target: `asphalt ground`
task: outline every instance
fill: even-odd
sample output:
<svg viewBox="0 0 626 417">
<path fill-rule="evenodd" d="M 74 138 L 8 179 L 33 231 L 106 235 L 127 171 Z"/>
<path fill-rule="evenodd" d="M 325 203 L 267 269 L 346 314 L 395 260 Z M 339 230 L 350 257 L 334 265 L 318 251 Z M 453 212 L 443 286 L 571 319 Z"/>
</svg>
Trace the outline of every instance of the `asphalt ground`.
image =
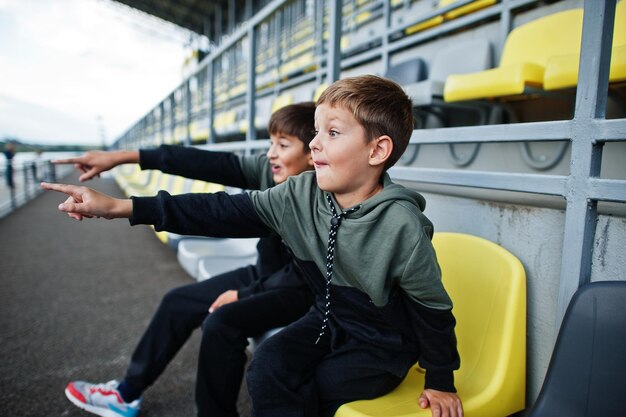
<svg viewBox="0 0 626 417">
<path fill-rule="evenodd" d="M 45 192 L 0 220 L 0 393 L 1 415 L 26 417 L 57 416 L 85 416 L 92 415 L 77 408 L 66 399 L 64 390 L 69 381 L 80 379 L 95 382 L 102 382 L 123 377 L 133 350 L 165 292 L 171 288 L 194 282 L 179 265 L 174 252 L 156 238 L 151 228 L 144 226 L 130 227 L 127 220 L 104 220 L 88 219 L 78 222 L 57 211 L 57 205 L 65 199 L 60 193 Z M 198 329 L 156 383 L 145 392 L 140 416 L 186 417 L 195 415 L 194 391 L 199 335 Z M 91 187 L 117 197 L 124 197 L 112 178 L 102 178 L 88 183 Z M 239 404 L 241 416 L 248 415 L 249 405 L 244 385 Z M 77 184 L 77 176 L 73 174 L 62 181 Z"/>
</svg>

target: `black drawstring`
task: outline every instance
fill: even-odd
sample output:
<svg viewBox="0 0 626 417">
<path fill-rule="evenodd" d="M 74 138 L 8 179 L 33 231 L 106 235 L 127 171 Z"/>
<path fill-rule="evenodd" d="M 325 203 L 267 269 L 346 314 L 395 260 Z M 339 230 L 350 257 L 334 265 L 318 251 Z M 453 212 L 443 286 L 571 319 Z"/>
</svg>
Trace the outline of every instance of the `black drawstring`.
<svg viewBox="0 0 626 417">
<path fill-rule="evenodd" d="M 315 344 L 317 344 L 326 331 L 330 310 L 330 291 L 333 272 L 334 254 L 334 247 L 335 247 L 337 231 L 343 219 L 348 215 L 358 210 L 361 206 L 357 206 L 343 212 L 338 213 L 331 199 L 330 194 L 326 194 L 327 201 L 332 213 L 328 242 L 327 259 L 326 268 L 327 266 L 326 280 L 325 310 L 323 316 L 321 330 Z"/>
</svg>

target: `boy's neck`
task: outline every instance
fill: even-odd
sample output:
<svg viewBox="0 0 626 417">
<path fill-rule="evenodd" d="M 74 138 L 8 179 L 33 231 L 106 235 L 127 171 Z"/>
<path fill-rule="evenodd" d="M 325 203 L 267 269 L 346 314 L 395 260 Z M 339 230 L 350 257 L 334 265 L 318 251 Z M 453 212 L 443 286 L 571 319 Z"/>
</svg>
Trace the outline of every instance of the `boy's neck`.
<svg viewBox="0 0 626 417">
<path fill-rule="evenodd" d="M 370 187 L 366 188 L 362 188 L 355 192 L 345 193 L 333 193 L 333 195 L 342 211 L 343 210 L 353 207 L 372 197 L 384 189 L 382 182 L 376 182 Z"/>
</svg>

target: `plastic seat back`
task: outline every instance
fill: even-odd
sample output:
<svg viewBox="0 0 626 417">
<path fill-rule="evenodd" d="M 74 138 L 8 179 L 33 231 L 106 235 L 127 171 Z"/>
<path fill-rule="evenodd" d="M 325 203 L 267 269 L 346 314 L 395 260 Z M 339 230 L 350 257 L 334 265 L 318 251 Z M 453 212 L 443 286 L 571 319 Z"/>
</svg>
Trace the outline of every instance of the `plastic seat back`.
<svg viewBox="0 0 626 417">
<path fill-rule="evenodd" d="M 317 101 L 323 92 L 328 88 L 328 84 L 326 83 L 322 83 L 315 88 L 312 99 L 314 102 L 318 102 Z"/>
<path fill-rule="evenodd" d="M 486 39 L 479 38 L 473 39 L 461 40 L 442 49 L 435 56 L 430 71 L 429 79 L 444 82 L 449 74 L 463 74 L 487 70 L 493 66 L 493 60 L 490 42 Z"/>
<path fill-rule="evenodd" d="M 580 50 L 582 30 L 583 9 L 578 8 L 563 11 L 544 16 L 518 26 L 509 33 L 504 45 L 500 62 L 498 67 L 484 71 L 466 74 L 452 74 L 446 80 L 444 91 L 444 101 L 457 101 L 483 99 L 498 97 L 518 96 L 524 94 L 527 88 L 543 88 L 544 73 L 550 57 L 561 54 L 572 54 Z"/>
<path fill-rule="evenodd" d="M 517 258 L 499 245 L 475 236 L 455 233 L 435 233 L 433 241 L 442 271 L 444 284 L 454 303 L 454 314 L 457 321 L 456 332 L 462 367 L 455 373 L 455 384 L 463 404 L 466 417 L 503 417 L 524 409 L 525 399 L 526 315 L 526 296 L 525 273 L 523 267 Z M 415 365 L 399 387 L 387 395 L 371 400 L 357 401 L 342 405 L 335 417 L 406 417 L 431 416 L 431 410 L 420 410 L 417 399 L 424 385 L 424 372 Z"/>
<path fill-rule="evenodd" d="M 555 13 L 536 19 L 513 29 L 507 37 L 503 50 L 500 66 L 521 63 L 530 63 L 545 67 L 548 60 L 551 56 L 565 54 L 576 53 L 580 50 L 582 31 L 583 9 L 578 8 Z"/>
<path fill-rule="evenodd" d="M 386 77 L 395 81 L 401 85 L 406 85 L 418 82 L 426 79 L 427 70 L 426 69 L 426 65 L 423 59 L 419 58 L 415 58 L 390 66 L 386 73 Z"/>
<path fill-rule="evenodd" d="M 455 374 L 457 388 L 467 410 L 466 415 L 493 416 L 511 414 L 524 408 L 525 394 L 526 284 L 524 267 L 515 256 L 497 244 L 475 236 L 450 233 L 437 233 L 433 240 L 442 271 L 444 284 L 454 303 L 453 312 L 457 321 L 457 331 L 458 347 L 461 358 L 461 369 Z M 482 412 L 472 414 L 474 406 Z"/>
<path fill-rule="evenodd" d="M 554 90 L 575 87 L 578 81 L 578 73 L 580 58 L 580 51 L 576 51 L 575 53 L 555 55 L 548 60 L 544 77 L 544 88 L 547 90 Z M 618 83 L 626 81 L 626 1 L 623 0 L 617 4 L 615 14 L 609 80 L 610 83 Z"/>
<path fill-rule="evenodd" d="M 626 281 L 605 281 L 591 283 L 580 288 L 571 300 L 564 317 L 550 362 L 545 380 L 537 400 L 528 417 L 553 417 L 562 416 L 575 417 L 626 416 Z"/>
<path fill-rule="evenodd" d="M 613 47 L 621 46 L 626 45 L 626 0 L 622 0 L 617 3 L 616 7 L 614 25 L 613 43 Z"/>
<path fill-rule="evenodd" d="M 281 108 L 291 104 L 293 104 L 293 96 L 290 94 L 283 94 L 275 97 L 272 103 L 271 108 L 271 112 L 272 114 Z"/>
<path fill-rule="evenodd" d="M 492 5 L 496 3 L 496 0 L 476 0 L 464 6 L 459 7 L 449 12 L 444 14 L 445 19 L 450 20 L 454 19 L 461 16 L 474 12 Z M 438 7 L 441 8 L 452 4 L 460 0 L 440 0 Z"/>
<path fill-rule="evenodd" d="M 493 62 L 490 44 L 488 40 L 477 38 L 456 41 L 438 51 L 434 57 L 429 71 L 429 75 L 428 79 L 416 83 L 403 85 L 407 93 L 411 98 L 415 106 L 429 106 L 433 104 L 434 98 L 443 97 L 445 81 L 450 74 L 463 74 L 487 70 L 492 67 Z"/>
</svg>

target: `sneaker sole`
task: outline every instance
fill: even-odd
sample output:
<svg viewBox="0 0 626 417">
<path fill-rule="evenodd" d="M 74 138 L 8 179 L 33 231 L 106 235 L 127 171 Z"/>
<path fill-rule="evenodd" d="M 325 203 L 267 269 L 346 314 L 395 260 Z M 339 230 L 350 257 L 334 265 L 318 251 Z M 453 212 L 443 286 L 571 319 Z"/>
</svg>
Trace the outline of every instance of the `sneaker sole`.
<svg viewBox="0 0 626 417">
<path fill-rule="evenodd" d="M 66 387 L 65 392 L 66 397 L 76 406 L 88 412 L 104 417 L 118 417 L 122 416 L 122 415 L 111 410 L 109 410 L 83 403 L 77 399 L 71 394 Z"/>
</svg>

